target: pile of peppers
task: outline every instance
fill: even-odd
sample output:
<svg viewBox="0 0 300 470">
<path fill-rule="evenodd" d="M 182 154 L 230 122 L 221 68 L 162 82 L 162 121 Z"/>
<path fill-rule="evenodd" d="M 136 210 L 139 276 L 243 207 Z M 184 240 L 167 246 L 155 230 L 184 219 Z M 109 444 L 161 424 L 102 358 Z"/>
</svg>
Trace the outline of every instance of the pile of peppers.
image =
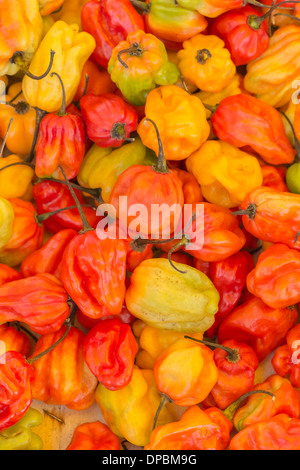
<svg viewBox="0 0 300 470">
<path fill-rule="evenodd" d="M 72 438 L 63 450 L 300 450 L 300 99 L 300 1 L 239 0 L 0 0 L 0 450 L 43 450 L 42 430 L 44 415 L 32 405 L 61 405 L 66 417 L 97 407 L 99 414 L 73 428 Z M 138 218 L 138 237 L 132 229 L 134 206 L 143 205 L 148 216 Z M 165 208 L 150 229 L 152 207 Z"/>
</svg>

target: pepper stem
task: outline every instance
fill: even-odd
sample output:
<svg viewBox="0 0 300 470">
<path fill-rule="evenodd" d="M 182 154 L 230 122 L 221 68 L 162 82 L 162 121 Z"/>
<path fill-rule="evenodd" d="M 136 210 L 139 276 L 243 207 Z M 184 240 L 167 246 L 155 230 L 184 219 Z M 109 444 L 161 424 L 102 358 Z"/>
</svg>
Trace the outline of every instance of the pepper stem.
<svg viewBox="0 0 300 470">
<path fill-rule="evenodd" d="M 3 154 L 6 144 L 7 140 L 10 130 L 11 126 L 13 122 L 13 118 L 11 118 L 8 125 L 8 128 L 7 128 L 5 136 L 1 146 L 0 153 L 0 158 L 4 157 L 3 156 Z"/>
<path fill-rule="evenodd" d="M 35 154 L 35 149 L 38 137 L 40 125 L 42 120 L 47 113 L 47 112 L 42 110 L 38 108 L 34 108 L 36 112 L 36 122 L 35 131 L 34 135 L 31 149 L 28 160 L 29 160 L 30 163 L 34 158 Z"/>
<path fill-rule="evenodd" d="M 185 339 L 188 339 L 205 345 L 216 349 L 220 349 L 228 353 L 228 357 L 227 358 L 228 362 L 232 363 L 236 363 L 240 361 L 240 356 L 238 350 L 239 349 L 234 349 L 221 345 L 211 342 L 205 340 L 201 340 L 188 336 L 184 336 Z"/>
<path fill-rule="evenodd" d="M 50 72 L 52 68 L 54 60 L 55 52 L 56 51 L 51 50 L 50 53 L 50 61 L 47 69 L 43 74 L 39 76 L 35 75 L 30 72 L 29 71 L 29 64 L 24 63 L 24 56 L 22 52 L 16 52 L 12 58 L 11 61 L 17 65 L 23 71 L 25 75 L 34 80 L 41 80 L 47 76 Z"/>
<path fill-rule="evenodd" d="M 21 96 L 23 92 L 22 90 L 14 96 L 7 104 L 12 105 L 15 100 L 20 96 Z"/>
<path fill-rule="evenodd" d="M 182 271 L 174 265 L 174 264 L 171 258 L 172 254 L 178 250 L 183 246 L 187 245 L 189 242 L 188 238 L 185 236 L 180 240 L 169 250 L 168 254 L 168 258 L 169 262 L 174 269 L 178 272 L 182 274 L 186 274 L 187 271 Z"/>
<path fill-rule="evenodd" d="M 291 128 L 295 143 L 296 153 L 297 153 L 296 157 L 296 161 L 294 163 L 297 161 L 300 162 L 300 143 L 295 131 L 295 129 L 291 121 L 287 115 L 284 112 L 280 111 L 280 112 L 284 117 L 287 121 Z"/>
<path fill-rule="evenodd" d="M 74 183 L 70 183 L 73 188 L 82 192 L 88 194 L 95 199 L 97 203 L 102 203 L 104 202 L 102 196 L 102 189 L 100 188 L 93 188 L 95 189 L 90 188 L 86 188 Z M 37 180 L 34 184 L 38 184 L 41 182 L 45 181 L 49 181 L 62 184 L 67 185 L 66 181 L 61 180 L 49 177 L 44 177 L 46 178 L 41 178 Z"/>
<path fill-rule="evenodd" d="M 129 48 L 122 50 L 119 52 L 117 57 L 119 61 L 124 67 L 128 69 L 129 67 L 121 58 L 122 55 L 127 53 L 128 54 L 131 56 L 135 56 L 139 57 L 143 54 L 143 50 L 141 48 L 138 43 L 133 43 Z"/>
<path fill-rule="evenodd" d="M 162 410 L 167 403 L 171 403 L 172 401 L 167 395 L 163 394 L 162 395 L 161 400 L 155 415 L 154 420 L 152 431 L 156 428 L 157 422 L 160 414 Z"/>
<path fill-rule="evenodd" d="M 151 9 L 151 3 L 146 4 L 146 3 L 139 0 L 130 0 L 131 4 L 136 7 L 140 9 L 145 13 L 149 13 Z"/>
<path fill-rule="evenodd" d="M 66 115 L 66 94 L 64 85 L 62 79 L 58 73 L 54 72 L 50 75 L 51 79 L 53 76 L 56 76 L 59 80 L 61 86 L 62 92 L 62 103 L 61 108 L 58 114 L 61 118 L 62 117 Z"/>
<path fill-rule="evenodd" d="M 168 169 L 163 147 L 158 128 L 156 124 L 152 119 L 146 117 L 145 122 L 147 121 L 150 122 L 153 126 L 155 130 L 157 137 L 159 150 L 158 161 L 156 165 L 152 167 L 156 172 L 164 174 L 169 173 L 169 169 Z"/>
<path fill-rule="evenodd" d="M 0 172 L 3 171 L 8 168 L 21 165 L 22 166 L 27 166 L 33 169 L 35 168 L 34 164 L 29 162 L 21 161 L 23 162 L 16 162 L 8 165 L 4 167 L 0 168 Z"/>
<path fill-rule="evenodd" d="M 207 49 L 202 49 L 197 51 L 197 54 L 195 58 L 198 63 L 202 65 L 205 65 L 212 57 L 212 56 L 211 52 Z"/>
<path fill-rule="evenodd" d="M 244 215 L 248 216 L 251 220 L 254 220 L 255 217 L 257 212 L 257 206 L 254 204 L 249 204 L 248 208 L 244 210 L 240 210 L 232 212 L 230 213 L 235 216 Z"/>
<path fill-rule="evenodd" d="M 255 394 L 263 394 L 268 395 L 272 397 L 273 401 L 276 399 L 276 396 L 271 392 L 264 390 L 254 390 L 252 391 L 247 393 L 243 395 L 238 399 L 230 405 L 223 411 L 222 411 L 226 418 L 232 421 L 235 414 L 237 410 L 243 401 L 247 398 Z"/>
<path fill-rule="evenodd" d="M 77 208 L 76 204 L 75 206 L 71 206 L 64 208 L 59 209 L 55 211 L 38 215 L 38 214 L 35 215 L 35 219 L 38 225 L 39 225 L 43 224 L 41 223 L 47 220 L 51 217 L 59 213 L 69 210 L 77 209 Z M 80 207 L 91 207 L 87 204 L 83 205 Z"/>
</svg>

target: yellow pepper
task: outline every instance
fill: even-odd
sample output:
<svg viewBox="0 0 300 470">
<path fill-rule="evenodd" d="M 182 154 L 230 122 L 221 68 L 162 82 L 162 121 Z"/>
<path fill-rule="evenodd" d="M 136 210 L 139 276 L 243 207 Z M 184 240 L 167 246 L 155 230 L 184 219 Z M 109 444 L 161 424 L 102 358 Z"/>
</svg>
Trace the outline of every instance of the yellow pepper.
<svg viewBox="0 0 300 470">
<path fill-rule="evenodd" d="M 136 138 L 134 142 L 126 144 L 117 149 L 111 148 L 100 148 L 95 143 L 87 153 L 83 161 L 77 178 L 80 185 L 87 188 L 101 188 L 104 202 L 109 202 L 111 192 L 117 180 L 121 173 L 131 166 L 136 165 L 150 165 L 155 164 L 156 158 L 152 152 L 144 146 L 140 139 Z"/>
<path fill-rule="evenodd" d="M 142 140 L 145 145 L 155 151 L 156 155 L 159 155 L 159 144 L 154 126 L 146 119 L 150 119 L 155 122 L 158 128 L 166 160 L 184 160 L 200 147 L 208 138 L 210 131 L 210 127 L 206 119 L 206 112 L 204 107 L 200 100 L 183 89 L 172 85 L 170 86 L 163 86 L 151 91 L 148 96 L 145 108 L 145 113 L 146 117 L 140 123 L 137 131 Z"/>
<path fill-rule="evenodd" d="M 18 72 L 20 65 L 26 68 L 29 64 L 41 40 L 43 25 L 41 16 L 39 10 L 39 4 L 38 0 L 0 0 L 1 21 L 0 22 L 0 76 L 5 75 L 14 75 Z M 18 56 L 15 55 L 17 52 Z"/>
<path fill-rule="evenodd" d="M 160 404 L 161 398 L 157 389 L 153 371 L 139 368 L 135 366 L 133 372 L 132 380 L 126 387 L 117 391 L 111 391 L 107 389 L 100 383 L 96 390 L 96 401 L 109 428 L 118 436 L 127 440 L 135 446 L 144 446 L 149 442 L 156 412 Z M 162 425 L 170 422 L 174 419 L 172 413 L 168 407 L 165 407 L 159 415 L 158 425 Z"/>
<path fill-rule="evenodd" d="M 64 0 L 39 0 L 39 5 L 40 11 L 42 16 L 45 16 L 50 15 L 50 14 L 60 10 L 64 2 Z"/>
<path fill-rule="evenodd" d="M 82 8 L 89 0 L 64 0 L 61 10 L 56 13 L 54 12 L 53 14 L 55 21 L 61 20 L 69 24 L 77 24 L 81 28 L 81 12 Z"/>
<path fill-rule="evenodd" d="M 43 442 L 39 435 L 33 433 L 31 428 L 39 426 L 43 421 L 43 415 L 38 411 L 30 407 L 24 416 L 19 422 L 5 430 L 0 433 L 0 451 L 7 450 L 42 450 L 43 446 Z"/>
<path fill-rule="evenodd" d="M 62 88 L 57 77 L 51 75 L 55 73 L 59 74 L 64 84 L 66 95 L 66 107 L 71 103 L 75 95 L 80 82 L 83 66 L 94 50 L 96 46 L 95 40 L 89 33 L 79 32 L 79 27 L 76 25 L 69 25 L 62 21 L 57 21 L 48 32 L 42 41 L 32 61 L 29 71 L 34 74 L 38 75 L 46 70 L 49 64 L 49 59 L 52 50 L 55 52 L 53 65 L 50 74 L 38 81 L 25 76 L 23 80 L 23 91 L 26 101 L 33 107 L 37 107 L 50 113 L 58 111 L 61 107 L 63 97 L 62 94 Z"/>
<path fill-rule="evenodd" d="M 249 192 L 263 184 L 263 176 L 261 168 L 257 158 L 244 152 L 228 143 L 221 141 L 207 141 L 200 149 L 187 159 L 186 164 L 187 170 L 193 174 L 199 182 L 203 196 L 208 202 L 228 208 L 238 207 L 243 201 Z"/>
<path fill-rule="evenodd" d="M 9 201 L 2 197 L 0 197 L 0 248 L 4 247 L 8 243 L 11 238 L 13 233 L 14 213 L 13 207 Z"/>
<path fill-rule="evenodd" d="M 219 92 L 230 84 L 236 73 L 236 67 L 232 61 L 229 50 L 224 47 L 225 45 L 224 41 L 217 36 L 211 35 L 198 34 L 190 39 L 183 42 L 183 49 L 179 51 L 177 55 L 179 62 L 178 67 L 183 77 L 196 85 L 200 90 L 214 92 Z"/>
<path fill-rule="evenodd" d="M 218 310 L 219 294 L 210 279 L 198 269 L 179 263 L 173 263 L 178 269 L 186 272 L 183 274 L 174 269 L 166 258 L 144 260 L 134 271 L 131 277 L 131 282 L 126 294 L 126 304 L 129 311 L 137 318 L 141 319 L 147 324 L 154 327 L 182 332 L 203 332 L 209 329 L 214 322 L 214 316 Z"/>
<path fill-rule="evenodd" d="M 247 67 L 247 72 L 244 82 L 245 89 L 260 99 L 277 108 L 288 104 L 293 94 L 298 91 L 292 85 L 297 81 L 296 86 L 299 92 L 300 60 L 300 26 L 288 25 L 278 29 L 270 39 L 270 43 L 268 48 L 263 55 L 254 61 L 249 63 Z"/>
<path fill-rule="evenodd" d="M 43 30 L 42 39 L 45 37 L 48 32 L 52 27 L 55 23 L 54 17 L 51 15 L 47 15 L 49 16 L 44 16 L 42 17 L 43 21 Z"/>
<path fill-rule="evenodd" d="M 23 165 L 17 166 L 12 166 L 4 170 L 0 171 L 0 196 L 7 199 L 11 199 L 18 198 L 30 201 L 31 197 L 28 200 L 28 195 L 31 195 L 32 185 L 32 181 L 34 177 L 35 173 L 33 169 L 28 166 Z M 19 156 L 15 155 L 11 155 L 0 159 L 0 170 L 5 167 L 12 164 L 23 161 Z"/>
</svg>

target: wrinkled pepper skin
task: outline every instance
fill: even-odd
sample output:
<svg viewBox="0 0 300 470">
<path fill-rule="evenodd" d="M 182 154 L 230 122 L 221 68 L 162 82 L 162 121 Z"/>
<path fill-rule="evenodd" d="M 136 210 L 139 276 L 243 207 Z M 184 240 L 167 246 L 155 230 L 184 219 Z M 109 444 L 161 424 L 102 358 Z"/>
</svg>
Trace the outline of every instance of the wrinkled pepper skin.
<svg viewBox="0 0 300 470">
<path fill-rule="evenodd" d="M 232 422 L 226 418 L 221 411 L 216 408 L 211 408 L 204 411 L 197 406 L 193 406 L 188 408 L 182 416 L 179 421 L 170 423 L 156 428 L 152 433 L 150 438 L 150 442 L 144 449 L 148 451 L 153 450 L 226 450 L 230 441 L 230 433 L 232 429 Z"/>
<path fill-rule="evenodd" d="M 100 240 L 96 231 L 90 231 L 74 238 L 69 244 L 64 253 L 61 268 L 61 280 L 66 290 L 73 300 L 83 313 L 89 317 L 99 319 L 108 315 L 121 313 L 125 295 L 126 257 L 126 246 L 123 240 L 113 240 L 108 239 Z"/>
<path fill-rule="evenodd" d="M 215 321 L 213 325 L 207 332 L 208 336 L 212 337 L 215 333 L 223 319 L 226 318 L 237 305 L 242 295 L 243 290 L 246 286 L 247 277 L 249 273 L 254 267 L 254 262 L 252 257 L 247 251 L 241 251 L 219 262 L 210 262 L 208 276 L 216 287 L 220 295 L 219 309 L 215 317 Z"/>
<path fill-rule="evenodd" d="M 66 208 L 75 206 L 75 202 L 68 188 L 63 184 L 51 181 L 43 181 L 33 186 L 33 195 L 35 200 L 37 213 L 42 214 Z M 44 227 L 50 232 L 54 234 L 62 230 L 67 229 L 75 230 L 78 232 L 82 230 L 83 226 L 78 209 L 75 208 L 58 213 L 52 216 L 43 222 Z M 99 220 L 93 207 L 82 207 L 83 210 L 91 226 L 96 227 Z M 81 206 L 85 204 L 85 201 L 81 191 L 74 189 Z"/>
<path fill-rule="evenodd" d="M 85 338 L 84 343 L 84 358 L 91 371 L 106 388 L 113 391 L 121 389 L 127 386 L 130 382 L 132 377 L 135 358 L 138 351 L 138 346 L 131 330 L 130 325 L 124 323 L 117 317 L 112 319 L 99 321 L 89 332 Z"/>
<path fill-rule="evenodd" d="M 39 274 L 47 273 L 55 276 L 60 280 L 60 272 L 63 253 L 72 239 L 79 234 L 74 230 L 70 229 L 66 229 L 58 232 L 49 239 L 40 249 L 35 251 L 24 260 L 21 265 L 21 273 L 24 278 L 30 277 Z"/>
<path fill-rule="evenodd" d="M 31 349 L 31 343 L 29 337 L 23 332 L 12 326 L 8 324 L 0 324 L 0 355 L 10 351 L 15 351 L 19 353 L 25 357 L 29 356 Z"/>
<path fill-rule="evenodd" d="M 292 85 L 299 77 L 300 64 L 298 59 L 300 50 L 300 27 L 297 25 L 288 25 L 279 28 L 270 39 L 270 43 L 268 48 L 262 56 L 248 64 L 247 71 L 244 83 L 246 90 L 268 104 L 277 108 L 283 106 L 288 103 L 295 91 Z"/>
<path fill-rule="evenodd" d="M 173 343 L 159 356 L 154 365 L 153 369 L 158 390 L 169 398 L 174 403 L 179 406 L 192 406 L 200 403 L 205 400 L 217 382 L 218 378 L 218 371 L 213 358 L 213 353 L 208 347 L 184 338 Z"/>
<path fill-rule="evenodd" d="M 120 451 L 120 443 L 118 437 L 103 423 L 99 421 L 95 421 L 93 422 L 85 423 L 77 426 L 73 433 L 72 439 L 66 450 L 70 451 L 79 450 L 84 450 L 86 451 L 91 450 L 96 451 L 103 450 Z"/>
<path fill-rule="evenodd" d="M 39 435 L 38 435 L 32 431 L 32 428 L 41 425 L 43 421 L 43 415 L 37 410 L 30 407 L 21 420 L 16 424 L 1 432 L 0 441 L 0 451 L 7 450 L 5 451 L 20 450 L 43 450 L 43 442 Z"/>
<path fill-rule="evenodd" d="M 177 55 L 179 62 L 178 67 L 183 77 L 196 85 L 199 90 L 211 92 L 219 92 L 229 85 L 236 73 L 236 68 L 231 58 L 230 52 L 225 47 L 224 41 L 217 36 L 213 35 L 198 34 L 190 39 L 183 42 L 183 49 L 179 51 Z"/>
<path fill-rule="evenodd" d="M 171 85 L 169 86 L 163 86 L 151 91 L 148 96 L 145 108 L 145 117 L 140 123 L 137 131 L 143 143 L 154 151 L 158 156 L 159 152 L 159 144 L 154 128 L 147 119 L 152 119 L 158 127 L 166 159 L 169 160 L 184 160 L 197 150 L 207 139 L 210 132 L 210 128 L 206 118 L 206 112 L 204 107 L 200 100 L 191 95 L 183 89 L 176 86 Z M 185 122 L 190 122 L 187 130 Z"/>
<path fill-rule="evenodd" d="M 118 96 L 113 94 L 103 94 L 99 96 L 86 94 L 80 101 L 81 112 L 86 126 L 86 131 L 89 139 L 100 147 L 112 147 L 116 148 L 120 147 L 126 140 L 130 138 L 130 134 L 136 130 L 138 126 L 138 117 L 137 112 L 122 99 Z"/>
<path fill-rule="evenodd" d="M 1 16 L 0 21 L 1 26 L 0 33 L 1 38 L 0 43 L 0 75 L 14 75 L 19 71 L 19 66 L 12 60 L 16 52 L 21 52 L 24 65 L 29 64 L 38 46 L 42 36 L 43 25 L 41 16 L 39 10 L 39 0 L 12 0 L 8 2 L 5 0 L 1 0 L 0 5 Z"/>
<path fill-rule="evenodd" d="M 1 221 L 0 228 L 0 259 L 1 255 L 2 248 L 6 246 L 6 245 L 11 239 L 13 235 L 14 231 L 14 226 L 15 214 L 13 205 L 6 199 L 0 196 L 0 223 Z"/>
<path fill-rule="evenodd" d="M 247 195 L 241 206 L 242 210 L 246 211 L 242 218 L 245 229 L 257 238 L 264 241 L 274 243 L 282 243 L 291 248 L 298 249 L 300 246 L 297 237 L 300 230 L 300 195 L 294 194 L 287 192 L 280 192 L 272 188 L 262 187 L 254 190 Z"/>
<path fill-rule="evenodd" d="M 234 147 L 226 142 L 218 141 L 208 141 L 203 144 L 199 150 L 195 152 L 187 159 L 186 164 L 187 168 L 197 179 L 200 185 L 203 196 L 208 202 L 220 205 L 227 208 L 231 208 L 238 207 L 243 201 L 249 192 L 262 185 L 263 179 L 262 171 L 258 161 L 255 157 Z"/>
<path fill-rule="evenodd" d="M 247 400 L 246 404 L 238 409 L 234 416 L 233 422 L 236 430 L 239 431 L 249 426 L 265 420 L 282 413 L 289 415 L 292 418 L 299 418 L 300 412 L 300 392 L 294 388 L 293 388 L 288 379 L 284 379 L 278 375 L 271 375 L 265 382 L 258 384 L 254 387 L 254 390 L 265 390 L 275 394 L 275 399 L 265 394 L 257 394 L 250 396 Z"/>
<path fill-rule="evenodd" d="M 215 19 L 210 28 L 210 33 L 219 37 L 224 40 L 225 46 L 230 52 L 232 60 L 236 66 L 245 65 L 261 56 L 267 49 L 269 45 L 268 24 L 266 20 L 261 23 L 255 19 L 264 16 L 258 10 L 249 5 L 245 7 L 227 12 Z"/>
<path fill-rule="evenodd" d="M 122 41 L 126 40 L 127 35 L 136 31 L 145 29 L 144 20 L 140 14 L 133 7 L 129 0 L 100 0 L 91 0 L 84 5 L 81 11 L 81 19 L 83 30 L 89 33 L 95 38 L 96 44 L 96 48 L 92 55 L 92 59 L 102 67 L 107 68 L 110 59 L 114 48 Z"/>
<path fill-rule="evenodd" d="M 175 64 L 169 61 L 165 46 L 162 41 L 151 34 L 145 33 L 141 30 L 136 31 L 128 34 L 126 40 L 119 43 L 113 50 L 108 66 L 108 70 L 112 80 L 120 90 L 125 98 L 130 103 L 136 106 L 140 106 L 145 105 L 148 94 L 152 90 L 157 86 L 168 85 L 175 85 L 179 78 L 180 74 Z"/>
<path fill-rule="evenodd" d="M 51 49 L 55 52 L 54 60 L 51 73 L 41 80 L 37 81 L 25 76 L 23 80 L 23 91 L 25 99 L 32 107 L 37 107 L 49 113 L 56 112 L 60 109 L 62 101 L 62 92 L 60 84 L 56 76 L 51 76 L 53 72 L 59 74 L 63 82 L 66 94 L 66 106 L 70 105 L 75 95 L 80 82 L 82 70 L 85 63 L 89 58 L 95 48 L 95 40 L 90 34 L 83 32 L 79 32 L 79 27 L 76 25 L 69 25 L 62 21 L 57 21 L 48 32 L 44 38 L 35 54 L 30 66 L 30 72 L 38 75 L 46 70 L 49 64 Z"/>
<path fill-rule="evenodd" d="M 300 388 L 300 378 L 299 355 L 300 327 L 300 325 L 296 325 L 295 327 L 290 330 L 286 336 L 286 344 L 280 347 L 276 350 L 274 355 L 272 359 L 272 365 L 276 373 L 282 377 L 287 377 L 295 388 Z"/>
<path fill-rule="evenodd" d="M 249 292 L 258 297 L 271 308 L 285 308 L 296 304 L 300 302 L 300 291 L 299 287 L 300 275 L 300 255 L 299 251 L 288 248 L 286 245 L 279 243 L 269 246 L 259 257 L 256 266 L 249 274 L 247 278 L 247 287 Z"/>
<path fill-rule="evenodd" d="M 259 299 L 253 296 L 232 311 L 223 321 L 220 326 L 218 333 L 218 338 L 220 343 L 233 339 L 247 344 L 252 347 L 261 361 L 280 345 L 284 344 L 287 332 L 295 325 L 297 318 L 297 312 L 296 308 L 274 309 L 270 308 Z"/>
<path fill-rule="evenodd" d="M 300 420 L 293 418 L 285 414 L 279 414 L 279 415 L 264 421 L 249 426 L 233 437 L 230 443 L 229 450 L 265 450 L 269 451 L 296 450 L 300 450 Z"/>
<path fill-rule="evenodd" d="M 5 264 L 0 264 L 0 286 L 1 286 L 9 282 L 17 280 L 22 278 L 22 275 L 16 270 Z"/>
<path fill-rule="evenodd" d="M 119 149 L 109 148 L 101 148 L 94 144 L 84 157 L 78 176 L 78 181 L 81 186 L 89 188 L 101 188 L 101 194 L 105 203 L 109 202 L 110 195 L 117 180 L 121 173 L 131 166 L 138 165 L 154 165 L 157 160 L 155 155 L 148 151 L 139 138 L 136 138 L 134 142 L 126 144 Z"/>
<path fill-rule="evenodd" d="M 97 379 L 90 371 L 84 360 L 83 350 L 84 334 L 79 328 L 72 327 L 66 337 L 62 342 L 46 355 L 34 362 L 33 367 L 35 373 L 35 377 L 32 384 L 32 392 L 34 398 L 45 403 L 50 404 L 64 405 L 73 410 L 84 410 L 92 406 L 95 400 L 95 391 L 97 384 Z M 62 337 L 67 327 L 63 327 L 54 333 L 45 335 L 39 338 L 33 355 L 35 356 L 46 350 Z"/>
<path fill-rule="evenodd" d="M 160 403 L 161 398 L 157 389 L 153 372 L 152 370 L 144 370 L 134 367 L 132 379 L 128 386 L 118 391 L 111 391 L 107 389 L 100 383 L 96 390 L 96 400 L 106 423 L 113 433 L 120 437 L 124 438 L 134 445 L 139 446 L 144 446 L 149 443 L 150 437 L 154 422 L 155 415 Z M 167 423 L 173 421 L 173 416 L 166 405 L 160 414 L 158 421 L 158 425 Z"/>
<path fill-rule="evenodd" d="M 0 170 L 2 170 L 0 173 L 0 197 L 3 197 L 7 199 L 14 199 L 19 198 L 25 200 L 31 199 L 32 195 L 32 182 L 35 173 L 33 168 L 24 165 L 10 167 L 3 170 L 1 169 L 5 167 L 15 163 L 19 163 L 25 160 L 17 155 L 11 155 L 0 159 Z"/>
<path fill-rule="evenodd" d="M 32 368 L 21 354 L 15 351 L 10 351 L 0 355 L 0 432 L 14 425 L 21 420 L 31 405 L 32 401 L 32 382 L 34 377 L 34 373 Z"/>
<path fill-rule="evenodd" d="M 30 254 L 42 246 L 45 229 L 36 220 L 36 210 L 34 206 L 31 202 L 24 201 L 20 199 L 11 199 L 10 201 L 14 214 L 14 218 L 11 237 L 6 245 L 0 248 L 0 262 L 8 265 L 12 267 L 17 266 Z M 0 229 L 3 230 L 3 224 Z"/>
<path fill-rule="evenodd" d="M 194 332 L 198 333 L 206 331 L 213 323 L 215 315 L 218 309 L 219 295 L 215 287 L 205 274 L 194 268 L 177 263 L 175 264 L 179 269 L 183 269 L 187 272 L 183 275 L 175 270 L 166 259 L 152 259 L 144 261 L 136 268 L 131 277 L 131 282 L 126 294 L 126 304 L 129 311 L 136 317 L 153 327 L 185 332 Z"/>
<path fill-rule="evenodd" d="M 295 151 L 291 145 L 286 135 L 280 113 L 270 105 L 253 96 L 242 94 L 228 97 L 221 101 L 216 111 L 211 117 L 211 121 L 214 133 L 219 139 L 239 148 L 249 146 L 262 157 L 265 162 L 276 165 L 285 164 L 289 164 L 294 161 Z"/>
</svg>

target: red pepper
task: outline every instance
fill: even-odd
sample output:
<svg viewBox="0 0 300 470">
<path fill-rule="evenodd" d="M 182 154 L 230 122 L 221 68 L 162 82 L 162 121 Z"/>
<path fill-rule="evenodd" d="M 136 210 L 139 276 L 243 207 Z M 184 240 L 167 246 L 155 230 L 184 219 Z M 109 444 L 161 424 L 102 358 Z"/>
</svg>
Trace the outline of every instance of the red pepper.
<svg viewBox="0 0 300 470">
<path fill-rule="evenodd" d="M 58 279 L 50 274 L 38 274 L 38 275 L 24 279 L 17 280 L 0 286 L 0 323 L 15 321 L 19 321 L 26 324 L 35 332 L 39 334 L 44 334 L 56 331 L 61 327 L 69 315 L 70 311 L 67 293 Z"/>
<path fill-rule="evenodd" d="M 241 251 L 229 257 L 222 261 L 210 263 L 209 276 L 215 286 L 220 294 L 219 309 L 215 317 L 215 323 L 207 332 L 207 336 L 212 337 L 215 333 L 223 319 L 236 307 L 246 285 L 247 276 L 254 267 L 254 263 L 251 255 L 245 251 Z"/>
<path fill-rule="evenodd" d="M 219 37 L 224 40 L 226 48 L 230 51 L 231 57 L 236 66 L 245 65 L 263 54 L 268 47 L 269 43 L 268 26 L 267 20 L 261 22 L 260 18 L 264 15 L 248 5 L 245 7 L 227 12 L 215 19 L 211 26 L 210 33 Z"/>
<path fill-rule="evenodd" d="M 280 113 L 274 108 L 265 102 L 249 95 L 239 94 L 223 99 L 217 107 L 211 118 L 214 133 L 219 139 L 229 143 L 234 146 L 240 148 L 249 146 L 260 155 L 262 159 L 268 163 L 277 165 L 293 163 L 296 152 L 291 145 L 286 135 Z"/>
<path fill-rule="evenodd" d="M 96 422 L 91 422 L 82 424 L 77 427 L 76 428 L 73 433 L 72 439 L 66 450 L 72 451 L 77 450 L 120 450 L 120 443 L 118 437 L 111 431 L 107 425 L 99 421 L 94 421 Z"/>
<path fill-rule="evenodd" d="M 40 125 L 38 138 L 36 146 L 36 164 L 35 168 L 36 174 L 39 178 L 51 177 L 63 179 L 61 172 L 58 168 L 61 164 L 69 180 L 75 178 L 77 175 L 85 153 L 85 128 L 83 120 L 80 116 L 66 112 L 65 92 L 62 81 L 59 75 L 55 73 L 61 83 L 63 91 L 63 103 L 59 113 L 48 113 L 42 120 Z"/>
<path fill-rule="evenodd" d="M 288 377 L 292 385 L 297 388 L 300 388 L 300 362 L 299 358 L 300 344 L 300 325 L 298 324 L 293 328 L 289 331 L 286 337 L 286 344 L 278 348 L 275 353 L 272 359 L 272 364 L 275 371 L 282 377 Z"/>
<path fill-rule="evenodd" d="M 130 134 L 136 130 L 138 126 L 138 117 L 137 112 L 120 97 L 113 94 L 103 94 L 99 96 L 90 94 L 84 96 L 80 101 L 81 112 L 86 126 L 86 132 L 91 141 L 95 143 L 100 147 L 110 147 L 119 148 L 130 136 Z"/>
<path fill-rule="evenodd" d="M 264 165 L 260 168 L 262 169 L 263 177 L 263 182 L 262 186 L 269 187 L 275 189 L 280 192 L 289 192 L 288 188 L 285 182 L 285 178 L 287 170 L 285 167 L 278 167 L 270 165 Z"/>
<path fill-rule="evenodd" d="M 121 389 L 128 385 L 132 377 L 135 358 L 139 348 L 129 325 L 124 323 L 117 317 L 112 319 L 102 320 L 89 331 L 84 341 L 84 354 L 85 360 L 91 371 L 106 388 L 113 391 Z"/>
<path fill-rule="evenodd" d="M 0 286 L 9 282 L 23 278 L 22 277 L 22 275 L 17 271 L 9 266 L 8 266 L 4 264 L 0 264 Z"/>
<path fill-rule="evenodd" d="M 252 347 L 258 357 L 260 362 L 279 346 L 284 344 L 287 332 L 295 325 L 298 316 L 296 308 L 281 308 L 275 309 L 269 307 L 256 297 L 251 298 L 236 308 L 224 319 L 219 328 L 218 335 L 219 344 L 229 340 L 235 339 L 237 341 L 245 343 Z"/>
<path fill-rule="evenodd" d="M 9 351 L 0 356 L 0 432 L 10 427 L 19 421 L 25 414 L 32 402 L 32 393 L 31 386 L 34 376 L 33 370 L 31 366 L 20 353 L 13 351 Z"/>
<path fill-rule="evenodd" d="M 88 330 L 92 329 L 93 327 L 99 323 L 99 321 L 110 319 L 114 318 L 116 316 L 112 315 L 108 316 L 103 318 L 104 319 L 93 319 L 85 315 L 80 311 L 82 310 L 78 310 L 77 313 L 77 319 L 82 326 Z M 128 310 L 125 304 L 124 304 L 122 308 L 121 312 L 118 316 L 119 319 L 124 323 L 129 324 L 131 325 L 136 319 Z"/>
<path fill-rule="evenodd" d="M 84 93 L 88 94 L 99 95 L 106 93 L 114 93 L 118 87 L 113 83 L 107 70 L 99 66 L 91 60 L 88 60 L 85 64 L 82 71 L 81 80 L 76 93 L 74 97 L 73 102 L 78 102 L 84 95 Z"/>
<path fill-rule="evenodd" d="M 51 181 L 43 181 L 33 186 L 33 194 L 36 204 L 38 214 L 42 214 L 51 212 L 68 207 L 76 206 L 75 205 L 74 199 L 65 184 Z M 65 229 L 72 229 L 78 231 L 82 230 L 83 226 L 78 209 L 71 209 L 57 214 L 44 221 L 43 224 L 47 230 L 54 234 Z M 96 227 L 99 220 L 96 215 L 96 210 L 91 207 L 82 207 L 83 211 L 92 227 Z M 79 190 L 75 190 L 77 197 L 83 206 L 85 202 L 83 195 Z"/>
<path fill-rule="evenodd" d="M 48 273 L 60 278 L 61 263 L 63 254 L 67 246 L 74 237 L 78 234 L 75 230 L 70 229 L 66 229 L 60 231 L 51 237 L 46 244 L 41 247 L 40 249 L 35 251 L 24 260 L 21 266 L 21 270 L 22 276 L 26 278 L 37 274 Z"/>
<path fill-rule="evenodd" d="M 83 30 L 91 34 L 94 38 L 96 42 L 96 48 L 91 57 L 96 62 L 105 68 L 107 68 L 113 49 L 122 41 L 126 39 L 128 34 L 137 30 L 145 30 L 144 20 L 137 12 L 131 4 L 129 0 L 91 0 L 84 5 L 81 11 L 81 21 Z"/>
</svg>

